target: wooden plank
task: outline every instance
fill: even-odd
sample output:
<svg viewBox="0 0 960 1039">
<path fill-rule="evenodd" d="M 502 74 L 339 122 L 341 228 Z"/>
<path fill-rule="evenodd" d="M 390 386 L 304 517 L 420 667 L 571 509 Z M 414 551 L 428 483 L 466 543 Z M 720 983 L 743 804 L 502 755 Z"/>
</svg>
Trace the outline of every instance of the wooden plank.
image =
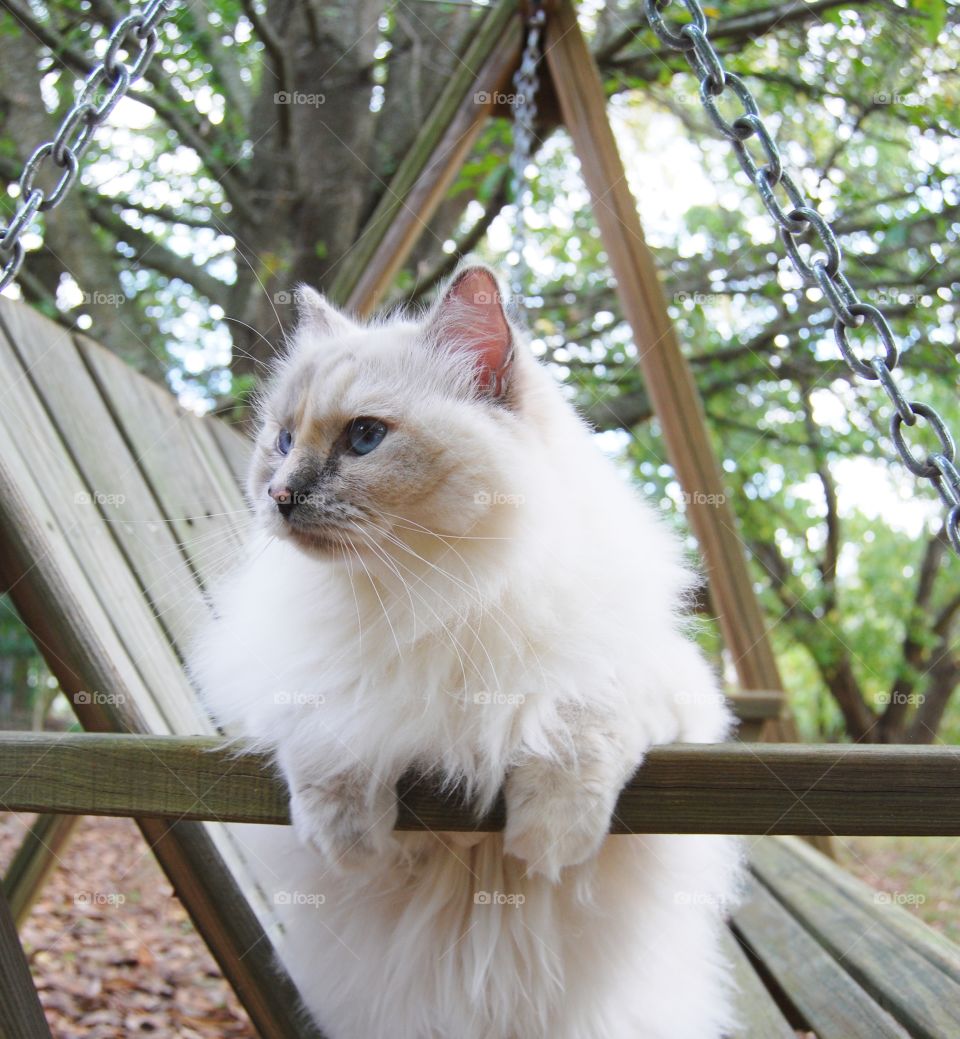
<svg viewBox="0 0 960 1039">
<path fill-rule="evenodd" d="M 31 976 L 29 965 L 21 945 L 10 910 L 5 898 L 0 892 L 0 1039 L 50 1039 L 51 1034 Z"/>
<path fill-rule="evenodd" d="M 810 871 L 812 883 L 825 888 L 832 887 L 837 898 L 845 898 L 881 923 L 885 930 L 895 934 L 899 940 L 907 944 L 945 974 L 960 983 L 960 949 L 942 934 L 929 926 L 917 916 L 901 906 L 878 897 L 877 891 L 839 866 L 830 858 L 813 850 L 807 842 L 784 838 L 781 843 L 794 858 L 796 865 L 802 865 Z"/>
<path fill-rule="evenodd" d="M 165 614 L 181 614 L 184 627 L 177 626 L 175 637 L 181 648 L 192 635 L 207 609 L 200 596 L 200 587 L 213 583 L 240 546 L 248 513 L 238 486 L 209 427 L 213 424 L 187 412 L 161 387 L 131 371 L 119 358 L 87 339 L 78 336 L 78 349 L 88 371 L 128 449 L 124 453 L 151 489 L 151 501 L 140 522 L 165 530 L 169 547 L 159 566 L 181 571 L 192 584 L 193 600 L 161 603 Z M 155 568 L 144 567 L 140 576 L 150 590 L 156 577 Z"/>
<path fill-rule="evenodd" d="M 910 1039 L 910 1035 L 869 997 L 846 972 L 762 885 L 756 885 L 745 904 L 736 912 L 733 922 L 735 932 L 764 966 L 795 1007 L 808 1027 L 814 1031 L 819 1039 Z"/>
<path fill-rule="evenodd" d="M 784 693 L 777 691 L 751 690 L 736 690 L 727 694 L 730 705 L 739 723 L 736 732 L 736 738 L 743 742 L 758 742 L 772 737 L 772 725 L 782 718 L 786 710 L 786 698 Z"/>
<path fill-rule="evenodd" d="M 710 439 L 698 391 L 669 317 L 651 251 L 645 241 L 635 203 L 608 119 L 604 90 L 570 0 L 557 0 L 549 5 L 546 35 L 546 57 L 564 120 L 581 164 L 582 174 L 593 201 L 593 212 L 609 257 L 623 311 L 632 328 L 645 382 L 661 426 L 668 456 L 691 503 L 686 512 L 703 552 L 725 642 L 731 653 L 744 689 L 783 689 L 745 558 L 745 553 Z"/>
<path fill-rule="evenodd" d="M 167 524 L 160 521 L 160 506 L 87 370 L 69 334 L 28 307 L 5 302 L 0 315 L 8 343 L 57 433 L 57 447 L 50 451 L 51 440 L 45 435 L 32 436 L 30 446 L 48 458 L 64 449 L 82 479 L 82 488 L 70 496 L 51 479 L 47 492 L 57 500 L 58 511 L 69 515 L 76 525 L 112 532 L 121 553 L 99 554 L 104 558 L 126 559 L 125 568 L 131 567 L 164 629 L 178 642 L 189 637 L 204 606 L 196 583 Z M 127 377 L 131 387 L 146 380 Z"/>
<path fill-rule="evenodd" d="M 241 488 L 245 488 L 253 442 L 235 426 L 222 419 L 210 417 L 207 421 L 214 439 L 218 445 L 237 486 Z"/>
<path fill-rule="evenodd" d="M 197 710 L 188 706 L 191 694 L 179 663 L 143 594 L 143 588 L 128 567 L 102 511 L 115 506 L 91 501 L 91 492 L 98 493 L 63 442 L 49 410 L 35 392 L 31 374 L 24 371 L 23 362 L 5 332 L 15 327 L 23 337 L 43 342 L 49 355 L 69 355 L 73 345 L 52 322 L 30 323 L 22 313 L 30 308 L 0 302 L 0 386 L 0 451 L 11 472 L 16 469 L 16 487 L 10 487 L 12 513 L 3 532 L 12 543 L 29 536 L 34 546 L 8 578 L 15 603 L 21 576 L 36 573 L 39 553 L 45 563 L 48 553 L 54 552 L 57 566 L 70 573 L 71 588 L 82 588 L 85 605 L 97 618 L 94 632 L 112 632 L 113 656 L 127 658 L 128 670 L 115 694 L 126 697 L 137 691 L 139 711 L 149 715 L 149 729 L 162 731 L 189 731 L 197 722 Z M 108 436 L 109 429 L 99 424 L 88 428 L 84 439 L 97 453 L 99 438 Z M 92 699 L 107 692 L 102 685 L 86 685 L 74 691 Z M 146 688 L 165 689 L 164 703 L 151 702 Z M 57 586 L 65 583 L 52 567 L 48 570 Z"/>
<path fill-rule="evenodd" d="M 726 833 L 856 832 L 960 835 L 960 748 L 880 746 L 851 747 L 732 743 L 717 745 L 676 745 L 655 748 L 620 796 L 613 832 Z M 0 790 L 5 790 L 0 809 L 114 815 L 135 814 L 239 822 L 286 823 L 286 791 L 266 756 L 244 752 L 242 742 L 223 747 L 216 738 L 82 734 L 59 735 L 0 733 Z M 503 828 L 503 806 L 479 821 L 453 797 L 441 797 L 433 784 L 410 777 L 404 782 L 400 829 L 491 831 Z"/>
<path fill-rule="evenodd" d="M 7 900 L 16 925 L 21 927 L 47 878 L 59 862 L 80 817 L 68 815 L 45 814 L 37 817 L 27 830 L 3 878 L 2 891 Z"/>
<path fill-rule="evenodd" d="M 776 840 L 758 842 L 751 852 L 751 865 L 758 878 L 868 994 L 918 1039 L 953 1039 L 960 1034 L 960 982 L 939 970 L 886 925 L 883 917 L 839 895 L 833 885 L 821 883 L 822 877 L 810 871 L 792 851 Z"/>
<path fill-rule="evenodd" d="M 177 895 L 190 912 L 191 918 L 250 1017 L 261 1039 L 324 1039 L 322 1032 L 302 1013 L 299 993 L 277 959 L 275 948 L 232 873 L 224 868 L 220 849 L 213 842 L 208 827 L 196 822 L 145 818 L 137 821 L 141 831 L 165 872 L 174 882 Z"/>
<path fill-rule="evenodd" d="M 740 1025 L 728 1039 L 796 1039 L 796 1034 L 760 978 L 740 944 L 728 931 L 723 938 L 723 953 L 732 966 L 737 996 L 737 1009 Z"/>
<path fill-rule="evenodd" d="M 360 315 L 367 315 L 384 295 L 396 273 L 419 238 L 461 166 L 479 132 L 494 107 L 494 97 L 507 85 L 519 61 L 522 27 L 515 0 L 502 0 L 487 14 L 405 158 L 401 162 L 359 238 L 342 261 L 330 289 L 330 296 Z M 489 100 L 479 104 L 477 94 L 485 94 Z"/>
</svg>

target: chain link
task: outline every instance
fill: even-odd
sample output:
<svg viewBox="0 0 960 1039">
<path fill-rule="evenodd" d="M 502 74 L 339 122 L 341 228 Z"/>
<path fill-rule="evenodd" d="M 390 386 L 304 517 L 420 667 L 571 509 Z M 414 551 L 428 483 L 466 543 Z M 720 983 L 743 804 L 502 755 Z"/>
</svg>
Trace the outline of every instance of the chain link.
<svg viewBox="0 0 960 1039">
<path fill-rule="evenodd" d="M 0 291 L 4 290 L 17 276 L 24 259 L 24 248 L 20 238 L 31 226 L 38 212 L 47 212 L 58 206 L 77 179 L 80 159 L 100 125 L 104 123 L 134 82 L 143 75 L 159 44 L 158 25 L 172 0 L 149 0 L 142 10 L 127 16 L 112 30 L 103 60 L 89 73 L 73 105 L 62 121 L 54 138 L 36 148 L 25 164 L 18 183 L 19 191 L 17 211 L 5 227 L 0 227 Z M 37 175 L 47 161 L 61 171 L 55 186 L 47 190 L 34 186 Z M 125 62 L 120 56 L 121 51 L 133 58 L 132 63 Z"/>
<path fill-rule="evenodd" d="M 865 380 L 878 382 L 894 407 L 890 430 L 892 442 L 906 468 L 917 477 L 930 480 L 947 509 L 946 532 L 953 549 L 960 555 L 960 484 L 954 440 L 940 415 L 926 403 L 906 401 L 895 375 L 900 355 L 897 339 L 881 310 L 860 300 L 842 272 L 842 251 L 831 226 L 783 168 L 779 149 L 763 120 L 751 91 L 741 79 L 726 69 L 708 37 L 706 15 L 698 0 L 682 0 L 692 21 L 670 24 L 663 14 L 672 0 L 644 0 L 646 17 L 654 33 L 666 47 L 682 53 L 699 80 L 701 102 L 714 127 L 731 142 L 741 166 L 759 192 L 762 203 L 775 222 L 792 265 L 806 284 L 818 287 L 835 318 L 834 334 L 840 353 L 851 370 Z M 922 418 L 939 442 L 938 450 L 921 459 L 905 440 L 903 426 L 916 427 Z M 879 347 L 873 357 L 858 354 L 848 338 L 848 329 L 869 327 Z M 744 112 L 730 121 L 721 114 L 717 101 L 729 91 L 739 102 Z M 759 166 L 744 143 L 755 136 L 767 162 Z M 800 238 L 811 232 L 816 241 L 805 258 L 801 251 Z M 775 193 L 782 186 L 791 207 L 785 209 Z"/>
<path fill-rule="evenodd" d="M 540 84 L 539 67 L 546 13 L 536 2 L 526 24 L 527 36 L 520 64 L 514 76 L 513 119 L 513 146 L 510 165 L 514 194 L 515 216 L 512 251 L 516 258 L 512 272 L 512 290 L 517 302 L 523 295 L 524 250 L 526 239 L 524 211 L 530 195 L 526 172 L 534 151 L 536 142 L 535 125 L 538 109 L 538 93 Z"/>
</svg>

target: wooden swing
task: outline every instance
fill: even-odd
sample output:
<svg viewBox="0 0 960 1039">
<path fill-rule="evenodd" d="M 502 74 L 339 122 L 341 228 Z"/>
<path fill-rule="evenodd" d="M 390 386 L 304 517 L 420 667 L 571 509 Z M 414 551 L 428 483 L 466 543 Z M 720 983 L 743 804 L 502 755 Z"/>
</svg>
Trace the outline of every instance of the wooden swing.
<svg viewBox="0 0 960 1039">
<path fill-rule="evenodd" d="M 170 395 L 85 337 L 67 332 L 20 303 L 0 302 L 0 578 L 87 733 L 68 735 L 0 734 L 0 810 L 42 813 L 5 881 L 0 907 L 0 1037 L 50 1037 L 15 930 L 74 815 L 93 814 L 133 816 L 262 1037 L 318 1036 L 297 1012 L 295 991 L 273 958 L 282 936 L 224 822 L 288 822 L 285 792 L 263 757 L 225 754 L 183 675 L 183 652 L 224 549 L 242 542 L 242 482 L 248 444 L 232 427 L 184 412 Z M 751 896 L 732 918 L 728 947 L 740 986 L 743 1027 L 734 1039 L 785 1039 L 806 1028 L 822 1039 L 956 1039 L 960 1034 L 960 951 L 905 911 L 887 904 L 817 851 L 787 834 L 960 834 L 960 749 L 939 747 L 851 747 L 744 742 L 719 746 L 657 748 L 624 792 L 617 813 L 619 831 L 751 833 Z M 690 518 L 706 560 L 711 592 L 742 689 L 733 698 L 743 721 L 741 738 L 789 737 L 779 677 L 693 382 L 669 318 L 607 119 L 602 86 L 569 0 L 550 8 L 544 54 L 561 116 L 574 141 L 627 317 L 631 324 L 672 463 L 691 502 Z M 359 314 L 368 314 L 383 296 L 492 110 L 473 102 L 479 92 L 493 99 L 511 80 L 523 41 L 523 22 L 514 0 L 504 0 L 487 14 L 457 72 L 342 269 L 334 294 Z M 479 821 L 414 780 L 402 792 L 401 828 L 493 830 L 503 826 L 503 808 Z"/>
</svg>

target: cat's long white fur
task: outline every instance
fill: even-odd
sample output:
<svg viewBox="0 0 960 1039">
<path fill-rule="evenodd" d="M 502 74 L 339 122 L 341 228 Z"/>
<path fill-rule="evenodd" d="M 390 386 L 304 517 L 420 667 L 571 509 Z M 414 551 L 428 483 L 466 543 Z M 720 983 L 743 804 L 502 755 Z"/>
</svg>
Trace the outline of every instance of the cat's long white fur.
<svg viewBox="0 0 960 1039">
<path fill-rule="evenodd" d="M 518 342 L 509 407 L 472 393 L 463 349 L 452 354 L 429 332 L 444 318 L 448 332 L 470 318 L 435 312 L 419 322 L 401 319 L 361 328 L 314 301 L 265 405 L 260 452 L 268 451 L 277 396 L 302 391 L 316 414 L 392 414 L 399 428 L 412 417 L 436 472 L 409 474 L 431 487 L 428 505 L 384 507 L 351 537 L 362 552 L 310 553 L 283 535 L 256 464 L 249 491 L 262 528 L 233 574 L 215 594 L 216 618 L 198 641 L 192 668 L 210 708 L 228 732 L 254 738 L 274 753 L 291 788 L 294 828 L 237 828 L 283 921 L 282 956 L 309 1009 L 331 1039 L 718 1039 L 731 1025 L 731 994 L 719 941 L 739 872 L 737 845 L 726 837 L 604 836 L 617 793 L 652 744 L 723 739 L 730 725 L 714 676 L 685 631 L 682 610 L 693 580 L 675 539 L 595 444 L 550 374 Z M 394 783 L 411 766 L 466 785 L 475 803 L 486 806 L 506 782 L 509 821 L 506 835 L 394 834 Z"/>
</svg>

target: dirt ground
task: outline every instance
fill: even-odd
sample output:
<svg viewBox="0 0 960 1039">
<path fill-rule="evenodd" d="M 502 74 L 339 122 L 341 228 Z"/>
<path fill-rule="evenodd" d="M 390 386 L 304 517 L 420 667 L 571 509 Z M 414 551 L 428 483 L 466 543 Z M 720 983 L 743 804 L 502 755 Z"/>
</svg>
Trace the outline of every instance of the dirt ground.
<svg viewBox="0 0 960 1039">
<path fill-rule="evenodd" d="M 54 1039 L 122 1039 L 145 1036 L 161 1039 L 254 1039 L 256 1033 L 154 860 L 134 823 L 127 819 L 83 818 L 22 930 L 22 938 Z M 4 869 L 30 820 L 29 816 L 0 816 L 0 861 Z"/>
</svg>

